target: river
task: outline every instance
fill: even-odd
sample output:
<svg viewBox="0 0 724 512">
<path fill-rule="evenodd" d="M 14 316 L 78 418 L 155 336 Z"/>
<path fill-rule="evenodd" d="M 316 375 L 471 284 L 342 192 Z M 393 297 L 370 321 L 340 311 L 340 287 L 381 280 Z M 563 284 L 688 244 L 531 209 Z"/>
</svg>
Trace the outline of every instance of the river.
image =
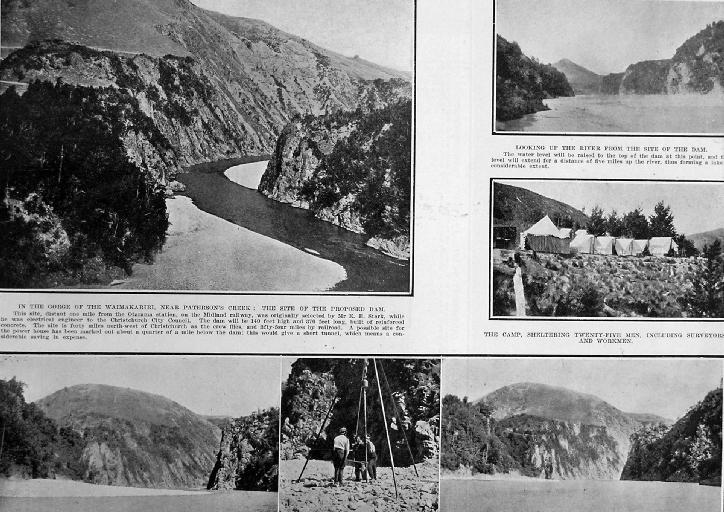
<svg viewBox="0 0 724 512">
<path fill-rule="evenodd" d="M 365 245 L 365 237 L 313 217 L 307 210 L 292 207 L 267 198 L 256 189 L 267 162 L 251 158 L 241 163 L 237 161 L 219 162 L 194 166 L 178 177 L 187 190 L 167 202 L 171 227 L 166 243 L 152 265 L 134 265 L 133 275 L 118 287 L 128 289 L 234 291 L 245 292 L 319 292 L 323 291 L 408 293 L 410 277 L 410 262 L 395 259 Z"/>
<path fill-rule="evenodd" d="M 440 509 L 461 512 L 570 512 L 717 512 L 721 510 L 721 488 L 688 483 L 579 480 L 554 481 L 550 480 L 515 480 L 495 481 L 443 479 L 441 483 L 441 498 Z"/>
<path fill-rule="evenodd" d="M 655 133 L 688 134 L 724 134 L 724 96 L 716 94 L 704 95 L 586 95 L 548 99 L 543 102 L 551 109 L 524 116 L 520 119 L 496 124 L 499 131 L 550 132 Z"/>
</svg>

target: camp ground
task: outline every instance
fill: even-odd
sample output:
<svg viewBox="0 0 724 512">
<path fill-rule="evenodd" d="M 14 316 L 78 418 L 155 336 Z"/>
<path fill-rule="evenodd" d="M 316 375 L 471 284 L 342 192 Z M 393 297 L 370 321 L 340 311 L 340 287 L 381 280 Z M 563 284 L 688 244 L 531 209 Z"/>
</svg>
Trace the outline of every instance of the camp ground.
<svg viewBox="0 0 724 512">
<path fill-rule="evenodd" d="M 611 256 L 643 256 L 648 255 L 656 257 L 679 256 L 680 248 L 672 237 L 655 237 L 648 239 L 637 239 L 604 235 L 600 236 L 595 236 L 582 229 L 574 230 L 568 227 L 562 228 L 557 227 L 547 214 L 538 221 L 529 227 L 520 231 L 517 238 L 512 231 L 519 228 L 512 224 L 500 225 L 493 225 L 493 246 L 497 249 L 510 249 L 529 250 L 538 253 L 546 253 L 567 255 L 578 254 L 589 254 Z M 517 247 L 513 246 L 512 241 L 518 239 Z"/>
</svg>

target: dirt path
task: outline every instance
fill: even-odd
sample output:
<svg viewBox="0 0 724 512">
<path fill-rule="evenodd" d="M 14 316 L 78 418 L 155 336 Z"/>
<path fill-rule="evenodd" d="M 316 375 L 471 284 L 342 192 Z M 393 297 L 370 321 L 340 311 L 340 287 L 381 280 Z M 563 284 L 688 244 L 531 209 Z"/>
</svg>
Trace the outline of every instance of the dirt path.
<svg viewBox="0 0 724 512">
<path fill-rule="evenodd" d="M 397 483 L 400 497 L 396 500 L 391 471 L 388 467 L 378 467 L 378 481 L 369 483 L 354 481 L 354 469 L 348 466 L 345 471 L 345 486 L 335 488 L 332 484 L 332 467 L 331 462 L 313 460 L 309 462 L 301 482 L 297 484 L 296 480 L 304 464 L 303 460 L 281 461 L 280 470 L 280 512 L 338 512 L 347 510 L 357 512 L 432 511 L 438 509 L 438 464 L 436 460 L 418 464 L 419 477 L 415 476 L 413 468 L 396 468 Z"/>
</svg>

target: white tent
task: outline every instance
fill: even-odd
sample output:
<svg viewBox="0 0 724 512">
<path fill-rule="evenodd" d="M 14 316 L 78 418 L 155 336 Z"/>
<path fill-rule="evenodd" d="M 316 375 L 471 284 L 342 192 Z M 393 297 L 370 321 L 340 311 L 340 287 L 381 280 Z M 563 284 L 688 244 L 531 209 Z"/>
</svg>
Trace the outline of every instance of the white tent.
<svg viewBox="0 0 724 512">
<path fill-rule="evenodd" d="M 546 215 L 532 226 L 520 234 L 520 249 L 525 249 L 526 235 L 541 236 L 552 236 L 558 238 L 565 238 L 549 217 Z"/>
<path fill-rule="evenodd" d="M 600 254 L 609 255 L 613 254 L 614 238 L 609 236 L 601 236 L 599 237 L 595 237 L 594 246 L 594 254 Z"/>
<path fill-rule="evenodd" d="M 648 245 L 649 251 L 652 256 L 666 256 L 671 250 L 678 251 L 678 246 L 671 237 L 654 237 L 649 240 Z"/>
<path fill-rule="evenodd" d="M 571 243 L 571 249 L 578 253 L 587 254 L 593 254 L 593 247 L 594 239 L 593 235 L 588 234 L 585 230 L 578 230 L 574 239 Z"/>
<path fill-rule="evenodd" d="M 635 239 L 632 243 L 632 255 L 641 255 L 645 251 L 648 246 L 648 240 L 640 239 Z"/>
<path fill-rule="evenodd" d="M 549 236 L 554 236 L 560 238 L 565 238 L 565 236 L 562 236 L 560 231 L 555 225 L 550 218 L 546 215 L 540 220 L 524 232 L 526 235 Z"/>
<path fill-rule="evenodd" d="M 562 238 L 571 238 L 571 236 L 572 228 L 561 228 L 559 231 Z"/>
<path fill-rule="evenodd" d="M 634 240 L 626 238 L 616 238 L 615 241 L 615 246 L 616 254 L 620 256 L 628 256 L 634 254 L 633 249 L 633 244 Z"/>
</svg>

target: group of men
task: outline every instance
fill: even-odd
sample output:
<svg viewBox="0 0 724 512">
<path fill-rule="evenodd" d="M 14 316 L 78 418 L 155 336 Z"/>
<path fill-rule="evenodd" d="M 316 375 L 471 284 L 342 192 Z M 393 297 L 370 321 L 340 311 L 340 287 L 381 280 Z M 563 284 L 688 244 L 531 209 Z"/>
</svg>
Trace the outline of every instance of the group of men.
<svg viewBox="0 0 724 512">
<path fill-rule="evenodd" d="M 334 439 L 333 457 L 334 473 L 334 485 L 343 486 L 344 469 L 351 450 L 353 457 L 356 481 L 363 479 L 366 481 L 377 479 L 376 470 L 376 464 L 377 458 L 375 446 L 371 441 L 369 435 L 366 435 L 364 442 L 360 436 L 356 436 L 355 442 L 350 451 L 350 442 L 347 436 L 347 429 L 343 427 L 339 430 L 339 434 Z"/>
</svg>

